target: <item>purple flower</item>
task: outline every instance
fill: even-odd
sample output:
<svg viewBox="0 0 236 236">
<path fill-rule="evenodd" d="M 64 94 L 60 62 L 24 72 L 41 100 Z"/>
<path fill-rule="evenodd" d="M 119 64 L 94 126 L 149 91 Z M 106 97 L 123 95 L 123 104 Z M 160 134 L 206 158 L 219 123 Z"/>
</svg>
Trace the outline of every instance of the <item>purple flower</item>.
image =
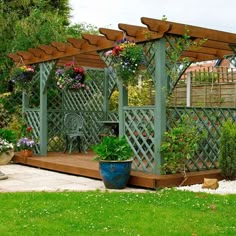
<svg viewBox="0 0 236 236">
<path fill-rule="evenodd" d="M 22 150 L 26 150 L 24 149 L 28 150 L 33 149 L 33 148 L 35 145 L 35 141 L 29 138 L 25 137 L 21 138 L 17 143 L 17 147 L 18 147 Z"/>
</svg>

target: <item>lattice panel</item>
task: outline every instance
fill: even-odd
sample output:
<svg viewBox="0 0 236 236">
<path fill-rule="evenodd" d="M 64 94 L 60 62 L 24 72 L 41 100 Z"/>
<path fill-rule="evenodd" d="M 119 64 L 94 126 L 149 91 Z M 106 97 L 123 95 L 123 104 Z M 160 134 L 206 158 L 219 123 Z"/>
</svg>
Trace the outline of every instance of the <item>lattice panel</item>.
<svg viewBox="0 0 236 236">
<path fill-rule="evenodd" d="M 206 132 L 207 138 L 201 140 L 199 144 L 200 147 L 198 152 L 195 153 L 194 158 L 190 159 L 187 167 L 189 171 L 204 170 L 209 169 L 213 169 L 218 167 L 219 142 L 220 136 L 220 130 L 223 123 L 228 119 L 232 119 L 236 122 L 236 109 L 218 108 L 184 108 L 176 107 L 170 109 L 168 113 L 168 119 L 167 128 L 170 129 L 174 127 L 180 119 L 181 115 L 185 114 L 194 119 L 198 128 L 199 132 Z"/>
<path fill-rule="evenodd" d="M 103 84 L 104 72 L 105 71 L 88 69 L 85 73 L 92 79 L 89 79 L 86 83 L 89 87 L 91 89 L 87 90 L 82 90 L 82 89 L 76 92 L 72 91 L 64 91 L 63 94 L 63 102 L 64 104 L 63 109 L 67 110 L 86 111 L 100 111 L 102 110 L 103 102 Z"/>
<path fill-rule="evenodd" d="M 40 105 L 40 74 L 38 66 L 36 69 L 35 67 L 35 73 L 31 82 L 31 88 L 28 92 L 27 90 L 27 94 L 29 97 L 29 105 L 28 103 L 29 108 L 33 108 L 41 106 Z"/>
<path fill-rule="evenodd" d="M 144 57 L 146 58 L 144 58 L 147 71 L 152 77 L 153 79 L 155 75 L 154 76 L 155 68 L 155 55 L 156 51 L 155 50 L 155 43 L 153 40 L 152 42 L 148 42 L 144 44 L 142 44 L 144 52 Z"/>
<path fill-rule="evenodd" d="M 232 47 L 233 51 L 234 49 L 235 55 L 228 56 L 226 57 L 229 62 L 235 67 L 236 67 L 236 47 Z"/>
<path fill-rule="evenodd" d="M 55 111 L 57 110 L 48 112 L 48 151 L 64 151 L 65 147 L 65 136 L 64 117 L 66 113 L 65 111 Z M 82 112 L 77 111 L 78 114 L 82 116 L 83 122 L 83 132 L 85 136 L 84 141 L 84 143 L 86 147 L 86 149 L 90 149 L 92 145 L 99 142 L 99 136 L 98 134 L 100 133 L 101 125 L 99 122 L 103 117 L 103 112 Z M 75 147 L 72 148 L 75 149 Z"/>
<path fill-rule="evenodd" d="M 184 49 L 184 45 L 186 44 L 186 40 L 182 37 L 172 36 L 167 36 L 166 34 L 165 38 L 167 42 L 166 51 L 166 67 L 167 75 L 169 78 L 168 90 L 168 94 L 171 94 L 178 82 L 181 77 L 187 68 L 190 66 L 191 62 L 187 59 L 179 60 L 182 58 L 180 58 Z M 181 49 L 181 46 L 177 46 L 180 44 L 183 44 Z"/>
<path fill-rule="evenodd" d="M 118 112 L 108 112 L 108 120 L 111 121 L 119 121 L 119 117 Z"/>
<path fill-rule="evenodd" d="M 48 129 L 49 141 L 49 150 L 58 151 L 63 151 L 65 147 L 64 130 L 64 115 L 68 112 L 74 111 L 81 115 L 83 120 L 83 131 L 85 135 L 85 139 L 84 142 L 87 148 L 99 141 L 99 136 L 98 136 L 101 124 L 97 121 L 103 120 L 104 114 L 102 110 L 103 104 L 104 74 L 104 70 L 91 69 L 89 67 L 86 71 L 86 83 L 90 89 L 88 90 L 80 90 L 76 92 L 70 91 L 62 91 L 57 89 L 53 89 L 54 93 L 56 93 L 56 98 L 53 102 L 55 108 L 58 108 L 55 110 L 50 110 L 48 117 L 48 127 L 51 127 Z M 51 86 L 57 87 L 55 83 L 51 83 Z"/>
<path fill-rule="evenodd" d="M 60 89 L 58 87 L 54 78 L 50 78 L 48 82 L 47 83 L 48 88 L 47 91 L 47 99 L 48 109 L 62 109 L 63 105 L 63 98 L 62 100 L 63 95 L 63 91 Z"/>
<path fill-rule="evenodd" d="M 107 66 L 109 79 L 108 80 L 109 86 L 107 87 L 109 87 L 108 91 L 109 97 L 110 97 L 114 89 L 117 84 L 115 70 L 114 72 L 113 66 L 116 62 L 116 58 L 113 57 L 113 58 L 109 56 L 106 56 L 106 51 L 102 51 L 100 52 L 99 53 L 100 57 L 101 57 Z"/>
<path fill-rule="evenodd" d="M 148 172 L 154 172 L 154 134 L 153 130 L 154 130 L 154 108 L 137 108 L 131 107 L 129 108 L 125 108 L 125 134 L 134 153 L 133 169 Z"/>
<path fill-rule="evenodd" d="M 35 153 L 39 153 L 40 151 L 39 143 L 40 141 L 40 131 L 39 129 L 40 125 L 40 121 L 39 110 L 37 109 L 26 109 L 25 111 L 26 115 L 25 117 L 27 124 L 27 126 L 32 126 L 33 128 L 33 139 L 36 140 L 37 143 L 35 147 L 34 146 L 34 151 Z"/>
</svg>

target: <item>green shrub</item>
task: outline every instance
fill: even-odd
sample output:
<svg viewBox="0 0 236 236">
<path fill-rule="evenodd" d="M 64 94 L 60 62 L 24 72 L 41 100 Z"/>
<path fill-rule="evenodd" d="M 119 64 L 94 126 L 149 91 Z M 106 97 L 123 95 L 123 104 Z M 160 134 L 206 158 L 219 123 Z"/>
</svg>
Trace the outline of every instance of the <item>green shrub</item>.
<svg viewBox="0 0 236 236">
<path fill-rule="evenodd" d="M 219 154 L 219 167 L 221 168 L 222 174 L 225 179 L 230 180 L 236 179 L 236 123 L 231 120 L 227 120 L 223 125 L 222 129 L 221 130 L 220 147 Z"/>
<path fill-rule="evenodd" d="M 161 167 L 162 174 L 168 174 L 181 173 L 185 172 L 188 160 L 194 157 L 195 153 L 199 147 L 198 143 L 199 143 L 202 137 L 203 139 L 205 135 L 199 132 L 193 120 L 187 116 L 183 115 L 177 126 L 171 129 L 167 132 L 165 132 L 164 136 L 164 140 L 161 146 L 161 151 L 164 157 L 164 163 Z"/>
<path fill-rule="evenodd" d="M 15 144 L 17 140 L 17 139 L 15 131 L 8 129 L 0 129 L 0 138 L 7 140 L 10 144 L 11 143 Z"/>
</svg>

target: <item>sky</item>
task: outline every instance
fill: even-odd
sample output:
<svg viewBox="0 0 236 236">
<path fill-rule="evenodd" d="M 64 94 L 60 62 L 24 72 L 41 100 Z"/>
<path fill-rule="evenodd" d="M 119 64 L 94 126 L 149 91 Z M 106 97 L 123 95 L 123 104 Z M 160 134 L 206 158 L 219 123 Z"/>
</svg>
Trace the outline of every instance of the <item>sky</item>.
<svg viewBox="0 0 236 236">
<path fill-rule="evenodd" d="M 145 26 L 141 22 L 140 18 L 145 17 L 157 19 L 162 19 L 163 15 L 167 16 L 167 20 L 180 23 L 214 29 L 234 33 L 236 33 L 236 11 L 235 13 L 236 5 L 236 0 L 81 0 L 69 0 L 72 10 L 71 15 L 72 15 L 71 19 L 72 23 L 80 23 L 84 22 L 98 27 L 99 28 L 106 27 L 104 28 L 118 29 L 118 23 L 123 23 L 132 25 Z"/>
</svg>

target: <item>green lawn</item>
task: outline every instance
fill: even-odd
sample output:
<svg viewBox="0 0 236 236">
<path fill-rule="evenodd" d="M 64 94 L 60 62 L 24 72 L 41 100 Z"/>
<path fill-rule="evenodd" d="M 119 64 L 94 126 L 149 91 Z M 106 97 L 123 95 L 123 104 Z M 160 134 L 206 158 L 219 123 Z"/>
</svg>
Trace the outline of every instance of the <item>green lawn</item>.
<svg viewBox="0 0 236 236">
<path fill-rule="evenodd" d="M 42 192 L 38 193 L 0 193 L 0 200 L 1 217 L 0 232 L 1 235 L 71 235 L 116 235 L 136 235 L 158 236 L 173 235 L 190 236 L 194 234 L 198 236 L 203 235 L 236 235 L 236 195 L 227 195 L 223 196 L 198 193 L 185 192 L 174 190 L 162 190 L 155 193 L 140 193 L 102 192 L 98 191 L 92 192 L 73 192 L 51 193 Z"/>
</svg>

